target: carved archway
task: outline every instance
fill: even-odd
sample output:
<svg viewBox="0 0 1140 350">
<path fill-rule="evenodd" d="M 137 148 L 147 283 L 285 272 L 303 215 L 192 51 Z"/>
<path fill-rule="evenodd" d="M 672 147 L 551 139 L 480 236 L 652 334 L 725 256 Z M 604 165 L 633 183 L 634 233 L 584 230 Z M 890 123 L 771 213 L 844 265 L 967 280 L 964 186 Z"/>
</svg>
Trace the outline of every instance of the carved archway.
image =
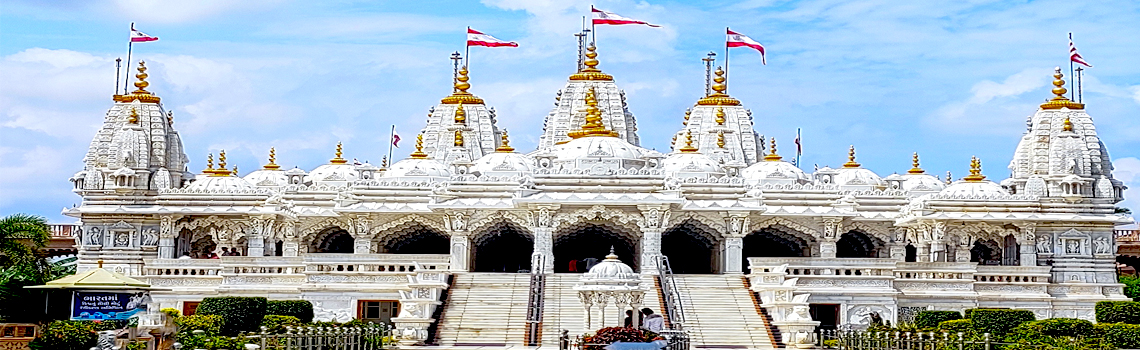
<svg viewBox="0 0 1140 350">
<path fill-rule="evenodd" d="M 377 247 L 379 253 L 402 254 L 450 254 L 450 238 L 440 231 L 415 221 L 408 221 L 377 237 L 378 241 Z"/>
<path fill-rule="evenodd" d="M 600 221 L 582 220 L 555 232 L 553 245 L 554 263 L 554 272 L 585 272 L 589 266 L 581 266 L 603 260 L 612 246 L 619 259 L 637 271 L 638 267 L 637 257 L 640 256 L 640 246 L 636 235 L 620 226 L 608 221 Z M 573 271 L 570 267 L 571 261 L 575 262 Z"/>
<path fill-rule="evenodd" d="M 971 262 L 975 262 L 981 265 L 1001 265 L 1002 257 L 1002 249 L 1000 244 L 993 240 L 978 240 L 974 242 L 973 246 L 970 250 L 971 256 Z"/>
<path fill-rule="evenodd" d="M 752 257 L 807 257 L 812 256 L 812 246 L 816 243 L 814 238 L 804 233 L 782 225 L 773 225 L 753 231 L 743 238 L 742 266 L 749 266 L 747 258 Z"/>
<path fill-rule="evenodd" d="M 510 272 L 529 271 L 531 267 L 531 256 L 534 246 L 532 234 L 513 222 L 503 219 L 491 225 L 484 225 L 485 229 L 473 236 L 472 241 L 473 252 L 472 257 L 472 272 Z"/>
<path fill-rule="evenodd" d="M 715 230 L 695 219 L 688 219 L 663 232 L 661 240 L 661 253 L 667 257 L 674 273 L 683 274 L 704 274 L 715 273 L 719 271 L 718 261 L 720 256 L 719 241 Z"/>
<path fill-rule="evenodd" d="M 881 254 L 885 253 L 884 244 L 881 240 L 860 230 L 851 230 L 841 235 L 836 245 L 836 257 L 841 258 L 874 258 L 881 257 Z"/>
<path fill-rule="evenodd" d="M 316 234 L 311 242 L 309 250 L 310 253 L 353 253 L 353 248 L 354 240 L 347 230 L 334 226 L 321 231 Z"/>
<path fill-rule="evenodd" d="M 175 253 L 178 257 L 187 256 L 197 259 L 209 258 L 217 249 L 218 242 L 215 236 L 219 229 L 215 227 L 198 227 L 193 229 L 189 228 L 182 228 L 175 240 Z"/>
</svg>

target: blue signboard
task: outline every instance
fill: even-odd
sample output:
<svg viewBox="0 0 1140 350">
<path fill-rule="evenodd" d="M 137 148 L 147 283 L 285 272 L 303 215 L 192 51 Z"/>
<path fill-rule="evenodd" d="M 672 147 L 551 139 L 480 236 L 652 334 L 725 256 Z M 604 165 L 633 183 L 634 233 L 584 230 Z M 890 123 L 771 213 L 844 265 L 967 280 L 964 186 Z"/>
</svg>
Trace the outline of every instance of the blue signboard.
<svg viewBox="0 0 1140 350">
<path fill-rule="evenodd" d="M 147 292 L 132 292 L 126 293 L 104 292 L 95 292 L 75 291 L 73 297 L 71 320 L 126 320 L 137 313 L 145 310 L 150 299 Z"/>
</svg>

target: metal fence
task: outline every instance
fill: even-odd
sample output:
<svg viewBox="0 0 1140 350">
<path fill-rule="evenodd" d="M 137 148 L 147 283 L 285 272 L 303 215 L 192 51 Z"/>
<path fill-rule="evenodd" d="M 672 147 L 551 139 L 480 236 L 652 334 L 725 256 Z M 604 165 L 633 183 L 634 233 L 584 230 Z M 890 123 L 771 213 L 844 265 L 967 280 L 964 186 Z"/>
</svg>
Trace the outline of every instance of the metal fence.
<svg viewBox="0 0 1140 350">
<path fill-rule="evenodd" d="M 578 350 L 601 349 L 613 343 L 588 343 L 582 335 L 570 337 L 568 330 L 562 330 L 559 340 L 559 350 Z M 664 350 L 690 350 L 690 342 L 688 334 L 684 331 L 678 330 L 662 330 L 659 335 L 663 337 L 666 343 Z"/>
<path fill-rule="evenodd" d="M 234 344 L 242 344 L 238 349 L 281 350 L 372 350 L 395 349 L 396 334 L 392 327 L 381 324 L 356 327 L 289 327 L 284 333 L 272 334 L 266 332 L 243 334 L 231 339 Z M 194 350 L 195 344 L 189 344 L 185 345 L 177 343 L 173 347 L 177 350 Z"/>
<path fill-rule="evenodd" d="M 991 350 L 1012 344 L 993 341 L 989 333 L 983 334 L 981 338 L 967 338 L 964 333 L 934 332 L 887 332 L 836 330 L 824 330 L 819 333 L 819 344 L 822 349 L 857 350 Z"/>
<path fill-rule="evenodd" d="M 526 342 L 528 346 L 538 346 L 541 340 L 541 325 L 543 318 L 545 286 L 546 281 L 544 272 L 545 268 L 545 256 L 540 254 L 536 254 L 531 270 L 530 276 L 528 300 Z"/>
<path fill-rule="evenodd" d="M 669 328 L 678 330 L 682 330 L 685 319 L 684 311 L 680 297 L 680 293 L 674 281 L 671 266 L 668 259 L 665 255 L 659 255 L 658 266 L 658 280 L 660 284 L 663 301 L 666 309 L 664 313 L 669 319 Z"/>
</svg>

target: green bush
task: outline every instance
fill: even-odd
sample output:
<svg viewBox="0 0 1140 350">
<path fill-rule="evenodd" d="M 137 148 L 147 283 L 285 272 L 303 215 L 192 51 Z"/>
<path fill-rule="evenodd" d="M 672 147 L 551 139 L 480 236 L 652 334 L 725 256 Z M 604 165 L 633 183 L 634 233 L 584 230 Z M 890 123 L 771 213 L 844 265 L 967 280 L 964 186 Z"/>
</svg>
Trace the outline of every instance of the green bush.
<svg viewBox="0 0 1140 350">
<path fill-rule="evenodd" d="M 169 317 L 173 318 L 177 318 L 182 316 L 181 312 L 179 310 L 172 308 L 164 308 L 160 310 L 160 311 L 167 314 Z"/>
<path fill-rule="evenodd" d="M 1096 321 L 1099 323 L 1117 323 L 1140 324 L 1140 302 L 1128 301 L 1100 301 L 1095 305 Z"/>
<path fill-rule="evenodd" d="M 98 337 L 96 332 L 117 329 L 122 326 L 122 322 L 108 321 L 53 321 L 44 326 L 40 336 L 33 340 L 29 345 L 32 349 L 39 350 L 87 350 L 94 346 Z"/>
<path fill-rule="evenodd" d="M 196 330 L 200 330 L 204 331 L 206 335 L 211 336 L 219 335 L 224 321 L 223 317 L 218 315 L 211 315 L 195 314 L 195 315 L 179 317 L 175 319 L 175 324 L 177 325 L 179 334 L 188 334 Z"/>
<path fill-rule="evenodd" d="M 271 315 L 292 316 L 297 318 L 303 323 L 308 323 L 312 322 L 314 315 L 313 307 L 312 303 L 306 300 L 274 300 L 267 302 L 266 311 L 266 315 Z"/>
<path fill-rule="evenodd" d="M 966 318 L 972 319 L 973 331 L 977 334 L 991 333 L 992 336 L 997 337 L 1003 336 L 1014 328 L 1023 323 L 1035 321 L 1035 316 L 1031 311 L 1025 310 L 1001 309 L 990 309 L 978 308 L 966 310 Z"/>
<path fill-rule="evenodd" d="M 973 327 L 972 320 L 968 319 L 958 319 L 954 320 L 950 320 L 941 322 L 937 325 L 939 330 L 955 334 L 960 332 L 968 334 L 972 331 Z"/>
<path fill-rule="evenodd" d="M 954 311 L 940 311 L 928 310 L 926 311 L 920 311 L 915 317 L 915 326 L 920 329 L 937 328 L 941 322 L 952 320 L 962 319 L 961 313 Z"/>
<path fill-rule="evenodd" d="M 1129 349 L 1133 349 L 1140 348 L 1140 325 L 1117 323 L 1100 323 L 1094 326 L 1097 333 L 1103 334 L 1101 339 L 1110 344 L 1120 348 Z"/>
<path fill-rule="evenodd" d="M 234 336 L 241 332 L 258 332 L 262 320 L 266 312 L 267 299 L 263 297 L 217 297 L 215 298 L 204 298 L 196 310 L 196 314 L 222 316 L 224 321 L 222 325 L 221 335 Z"/>
<path fill-rule="evenodd" d="M 1075 337 L 1088 336 L 1093 334 L 1093 323 L 1089 321 L 1085 320 L 1069 318 L 1052 318 L 1043 320 L 1025 323 L 1022 326 L 1040 333 L 1047 336 L 1062 336 Z"/>
<path fill-rule="evenodd" d="M 273 334 L 278 334 L 285 333 L 288 327 L 295 327 L 300 326 L 301 323 L 297 317 L 276 315 L 265 315 L 260 326 L 265 330 L 263 331 Z"/>
<path fill-rule="evenodd" d="M 1123 292 L 1127 297 L 1132 298 L 1133 301 L 1140 301 L 1140 277 L 1134 276 L 1125 275 L 1121 275 L 1117 278 L 1119 282 L 1125 285 Z"/>
</svg>

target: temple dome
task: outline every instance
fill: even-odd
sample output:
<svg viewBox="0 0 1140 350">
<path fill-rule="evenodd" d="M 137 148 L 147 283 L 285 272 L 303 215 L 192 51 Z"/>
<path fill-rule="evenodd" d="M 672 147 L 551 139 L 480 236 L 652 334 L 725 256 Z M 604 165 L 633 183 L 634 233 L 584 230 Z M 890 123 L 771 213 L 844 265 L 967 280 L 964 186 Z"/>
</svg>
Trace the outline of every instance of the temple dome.
<svg viewBox="0 0 1140 350">
<path fill-rule="evenodd" d="M 635 272 L 630 266 L 620 261 L 617 255 L 611 250 L 610 254 L 606 256 L 606 259 L 600 262 L 588 271 L 583 277 L 583 279 L 596 280 L 639 280 L 641 275 Z"/>
<path fill-rule="evenodd" d="M 324 164 L 309 172 L 306 178 L 306 182 L 344 181 L 354 181 L 357 177 L 357 173 L 353 165 L 347 164 Z"/>
<path fill-rule="evenodd" d="M 975 181 L 961 180 L 955 182 L 939 192 L 940 195 L 951 196 L 983 196 L 985 197 L 999 195 L 1008 195 L 1009 193 L 998 184 L 991 181 Z"/>
<path fill-rule="evenodd" d="M 532 173 L 535 166 L 535 160 L 527 155 L 513 152 L 494 152 L 486 155 L 476 160 L 475 165 L 471 167 L 471 172 L 478 175 L 501 176 L 508 175 L 527 174 Z"/>
<path fill-rule="evenodd" d="M 254 189 L 254 185 L 240 177 L 234 176 L 222 176 L 198 175 L 194 181 L 186 188 L 190 191 L 211 192 L 224 192 L 242 190 L 249 190 Z"/>
<path fill-rule="evenodd" d="M 622 139 L 614 137 L 583 137 L 555 146 L 551 151 L 557 160 L 568 160 L 588 158 L 606 158 L 629 159 L 639 159 L 651 151 L 634 145 Z"/>
<path fill-rule="evenodd" d="M 741 173 L 745 180 L 752 184 L 773 181 L 786 181 L 790 180 L 797 183 L 806 182 L 810 181 L 810 178 L 804 171 L 788 162 L 782 161 L 760 161 L 744 169 Z"/>
<path fill-rule="evenodd" d="M 945 184 L 937 178 L 931 175 L 925 174 L 907 174 L 905 175 L 901 175 L 902 179 L 902 189 L 906 191 L 939 191 L 945 188 Z"/>
<path fill-rule="evenodd" d="M 834 183 L 840 185 L 862 185 L 881 186 L 883 182 L 882 178 L 872 171 L 868 169 L 860 168 L 841 168 L 836 170 L 837 172 L 834 178 Z"/>
<path fill-rule="evenodd" d="M 244 176 L 244 180 L 255 186 L 260 186 L 275 187 L 287 184 L 287 178 L 284 172 L 279 170 L 272 170 L 262 169 L 250 173 Z"/>
<path fill-rule="evenodd" d="M 706 155 L 699 153 L 687 153 L 684 152 L 671 154 L 661 162 L 666 173 L 672 175 L 688 173 L 711 173 L 724 174 L 722 166 Z"/>
<path fill-rule="evenodd" d="M 433 159 L 427 158 L 408 158 L 395 163 L 383 174 L 382 178 L 415 177 L 450 177 L 450 172 L 447 166 Z"/>
</svg>

